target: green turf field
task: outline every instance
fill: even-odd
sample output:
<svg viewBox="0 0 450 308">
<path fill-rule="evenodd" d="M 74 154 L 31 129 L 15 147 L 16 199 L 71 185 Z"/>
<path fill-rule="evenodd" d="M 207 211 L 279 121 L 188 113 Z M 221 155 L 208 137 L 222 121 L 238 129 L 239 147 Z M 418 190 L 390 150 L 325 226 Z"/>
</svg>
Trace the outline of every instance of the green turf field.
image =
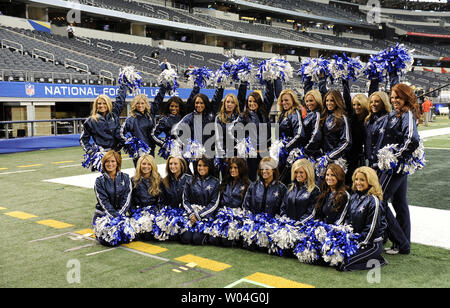
<svg viewBox="0 0 450 308">
<path fill-rule="evenodd" d="M 308 285 L 321 288 L 344 287 L 450 287 L 450 250 L 416 244 L 412 245 L 411 254 L 407 256 L 385 256 L 389 264 L 381 269 L 379 275 L 370 271 L 341 273 L 332 268 L 302 264 L 296 259 L 286 258 L 235 248 L 185 246 L 174 242 L 149 242 L 151 248 L 162 248 L 167 250 L 161 252 L 140 254 L 138 250 L 123 247 L 110 250 L 97 244 L 89 238 L 70 234 L 90 227 L 95 203 L 94 190 L 45 182 L 42 180 L 91 173 L 80 165 L 83 151 L 78 147 L 62 149 L 0 155 L 0 193 L 2 197 L 0 203 L 0 240 L 2 244 L 0 262 L 0 287 L 61 287 L 66 288 L 109 287 L 221 288 L 234 284 L 234 288 L 248 288 L 270 286 Z M 427 149 L 428 166 L 411 176 L 409 182 L 409 203 L 419 206 L 450 210 L 449 170 L 450 170 L 449 150 Z M 226 267 L 212 270 L 208 262 L 201 267 L 201 262 L 196 262 L 197 266 L 193 268 L 186 267 L 186 261 L 176 260 L 187 255 L 203 258 Z M 72 225 L 61 229 L 41 224 L 44 220 L 54 220 Z M 12 211 L 35 215 L 26 219 L 10 216 Z M 79 269 L 79 283 L 71 279 L 74 269 Z M 123 168 L 132 168 L 132 160 L 125 160 Z M 258 280 L 261 275 L 271 275 L 269 280 Z"/>
</svg>

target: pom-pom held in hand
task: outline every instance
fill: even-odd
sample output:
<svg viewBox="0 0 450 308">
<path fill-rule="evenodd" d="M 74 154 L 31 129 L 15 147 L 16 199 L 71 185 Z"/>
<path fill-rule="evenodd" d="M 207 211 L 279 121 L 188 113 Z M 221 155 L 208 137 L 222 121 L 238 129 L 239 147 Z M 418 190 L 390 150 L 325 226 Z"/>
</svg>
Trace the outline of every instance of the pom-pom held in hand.
<svg viewBox="0 0 450 308">
<path fill-rule="evenodd" d="M 204 66 L 205 67 L 199 68 L 197 68 L 191 71 L 189 79 L 189 83 L 190 87 L 194 87 L 194 85 L 196 85 L 201 88 L 205 88 L 210 85 L 214 82 L 214 75 L 213 71 Z"/>
<path fill-rule="evenodd" d="M 286 82 L 293 77 L 293 69 L 289 62 L 283 58 L 277 57 L 273 57 L 273 58 L 266 60 L 261 61 L 258 66 L 257 71 L 255 75 L 256 79 L 263 85 L 267 82 L 273 81 L 279 79 L 280 79 L 284 82 Z"/>
<path fill-rule="evenodd" d="M 313 83 L 318 83 L 322 75 L 326 78 L 330 78 L 333 82 L 333 77 L 329 69 L 330 63 L 329 59 L 319 58 L 309 58 L 303 61 L 302 61 L 300 69 L 298 70 L 298 74 L 302 79 L 303 83 L 304 82 L 310 79 Z"/>
<path fill-rule="evenodd" d="M 332 60 L 330 62 L 329 67 L 329 71 L 333 78 L 334 79 L 352 80 L 355 81 L 362 75 L 364 67 L 358 56 L 355 58 L 350 58 L 344 53 L 342 57 L 334 55 Z"/>
<path fill-rule="evenodd" d="M 257 157 L 257 153 L 250 140 L 248 136 L 247 138 L 244 138 L 240 141 L 239 141 L 235 147 L 236 148 L 238 157 L 245 158 L 255 158 Z"/>
<path fill-rule="evenodd" d="M 159 75 L 158 80 L 158 84 L 161 84 L 166 87 L 167 90 L 169 91 L 170 95 L 174 95 L 174 94 L 179 87 L 178 80 L 178 76 L 175 70 L 171 68 L 172 69 L 167 69 L 165 70 Z"/>
<path fill-rule="evenodd" d="M 124 147 L 124 152 L 130 155 L 129 156 L 129 157 L 134 158 L 138 158 L 143 155 L 147 153 L 150 153 L 151 149 L 150 148 L 145 142 L 140 139 L 136 137 L 129 137 L 126 141 Z"/>
<path fill-rule="evenodd" d="M 128 88 L 128 92 L 133 94 L 137 94 L 138 89 L 142 86 L 142 78 L 139 73 L 135 71 L 135 67 L 133 66 L 127 66 L 123 68 L 122 69 L 119 74 L 118 83 L 121 85 L 125 84 Z"/>
<path fill-rule="evenodd" d="M 102 172 L 102 160 L 104 156 L 105 152 L 104 152 L 103 148 L 99 147 L 100 146 L 95 146 L 93 150 L 91 152 L 84 154 L 82 165 L 84 168 L 91 169 L 91 171 L 97 171 Z"/>
</svg>

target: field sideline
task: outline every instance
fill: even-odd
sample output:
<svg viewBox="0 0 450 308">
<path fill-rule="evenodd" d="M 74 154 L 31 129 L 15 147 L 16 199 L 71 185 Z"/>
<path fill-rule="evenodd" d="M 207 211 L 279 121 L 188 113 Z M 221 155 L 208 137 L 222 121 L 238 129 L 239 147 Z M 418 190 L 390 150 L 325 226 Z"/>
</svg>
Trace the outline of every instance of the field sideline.
<svg viewBox="0 0 450 308">
<path fill-rule="evenodd" d="M 413 243 L 410 256 L 385 256 L 390 264 L 380 269 L 379 280 L 373 281 L 368 272 L 339 273 L 333 268 L 312 266 L 301 263 L 297 260 L 234 248 L 184 246 L 175 242 L 145 242 L 115 249 L 108 249 L 99 245 L 89 236 L 95 199 L 92 189 L 68 185 L 46 182 L 45 180 L 81 175 L 90 175 L 89 171 L 80 166 L 82 152 L 79 147 L 1 155 L 0 162 L 1 195 L 0 208 L 1 240 L 3 244 L 0 261 L 0 287 L 51 287 L 76 288 L 99 287 L 206 288 L 218 288 L 313 287 L 320 288 L 343 287 L 389 287 L 450 287 L 450 252 L 446 249 Z M 450 193 L 448 189 L 450 164 L 448 159 L 450 144 L 449 135 L 438 137 L 449 142 L 432 143 L 435 137 L 426 140 L 425 146 L 439 149 L 426 149 L 428 163 L 425 169 L 409 177 L 409 203 L 420 208 L 431 208 L 450 211 Z M 75 264 L 79 266 L 79 282 L 70 280 L 71 270 Z M 132 168 L 132 160 L 125 160 L 123 168 Z M 159 165 L 164 162 L 158 158 Z"/>
</svg>

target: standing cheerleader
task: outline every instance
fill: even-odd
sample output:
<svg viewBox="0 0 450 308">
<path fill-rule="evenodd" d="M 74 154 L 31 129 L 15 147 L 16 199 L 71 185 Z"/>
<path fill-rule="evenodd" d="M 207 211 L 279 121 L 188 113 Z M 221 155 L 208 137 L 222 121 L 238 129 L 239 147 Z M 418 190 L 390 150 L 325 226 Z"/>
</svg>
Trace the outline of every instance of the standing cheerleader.
<svg viewBox="0 0 450 308">
<path fill-rule="evenodd" d="M 212 175 L 214 172 L 214 164 L 213 160 L 202 156 L 197 162 L 194 176 L 190 185 L 186 186 L 183 192 L 183 199 L 182 204 L 187 213 L 191 224 L 195 227 L 198 222 L 214 217 L 217 208 L 220 200 L 219 195 L 219 187 L 220 183 L 218 179 Z M 208 236 L 199 230 L 193 232 L 188 230 L 181 234 L 181 242 L 184 244 L 189 244 L 202 245 L 207 243 Z"/>
<path fill-rule="evenodd" d="M 161 111 L 161 116 L 158 122 L 155 126 L 151 134 L 153 140 L 155 144 L 162 148 L 166 148 L 169 139 L 175 140 L 176 136 L 172 135 L 172 129 L 185 115 L 187 106 L 193 106 L 193 99 L 195 95 L 199 93 L 199 87 L 194 87 L 191 92 L 186 104 L 183 101 L 180 97 L 176 96 L 172 96 L 163 107 Z M 165 139 L 161 138 L 161 134 L 165 134 Z"/>
<path fill-rule="evenodd" d="M 180 208 L 182 205 L 182 200 L 183 192 L 186 186 L 190 185 L 192 180 L 192 176 L 188 172 L 188 166 L 185 160 L 181 157 L 169 156 L 166 163 L 166 175 L 162 181 L 160 197 L 159 203 L 161 208 L 167 206 L 174 208 Z"/>
<path fill-rule="evenodd" d="M 274 217 L 280 213 L 281 204 L 287 190 L 286 186 L 279 181 L 279 174 L 276 162 L 271 157 L 266 157 L 261 160 L 258 170 L 258 180 L 250 184 L 247 190 L 243 203 L 243 208 L 250 211 L 255 214 L 266 213 Z"/>
<path fill-rule="evenodd" d="M 321 148 L 322 138 L 322 133 L 320 127 L 320 119 L 323 108 L 322 100 L 322 96 L 319 90 L 315 89 L 307 92 L 305 96 L 305 104 L 307 108 L 308 112 L 306 116 L 303 120 L 303 127 L 305 134 L 305 140 L 304 151 L 305 155 L 309 158 L 315 159 L 319 158 L 322 154 Z"/>
<path fill-rule="evenodd" d="M 366 95 L 362 94 L 357 94 L 351 99 L 349 81 L 347 80 L 343 80 L 343 96 L 348 114 L 350 125 L 351 139 L 352 143 L 348 152 L 347 157 L 348 168 L 346 174 L 346 182 L 349 186 L 352 181 L 352 176 L 355 169 L 365 165 L 364 145 L 365 141 L 365 131 L 364 122 L 369 113 L 369 101 Z"/>
<path fill-rule="evenodd" d="M 350 199 L 350 206 L 344 224 L 349 225 L 353 228 L 353 232 L 359 234 L 358 247 L 358 251 L 337 268 L 340 271 L 350 271 L 363 270 L 372 268 L 373 261 L 378 261 L 377 266 L 382 266 L 388 264 L 381 255 L 382 252 L 383 240 L 382 236 L 384 227 L 382 209 L 380 203 L 383 197 L 382 192 L 376 172 L 369 167 L 361 167 L 356 169 L 352 177 L 353 181 L 352 189 L 354 192 Z"/>
<path fill-rule="evenodd" d="M 288 89 L 284 89 L 278 98 L 278 115 L 277 122 L 279 126 L 279 136 L 285 143 L 285 150 L 289 153 L 296 148 L 303 147 L 305 140 L 305 135 L 303 127 L 300 102 L 295 92 Z M 285 160 L 280 159 L 279 162 L 280 178 L 283 183 L 287 185 L 290 181 L 289 176 L 290 165 L 289 167 Z"/>
<path fill-rule="evenodd" d="M 247 98 L 244 112 L 231 124 L 230 129 L 232 132 L 239 131 L 239 124 L 242 124 L 241 128 L 248 126 L 251 131 L 245 129 L 245 138 L 249 138 L 254 149 L 256 149 L 257 157 L 246 158 L 249 171 L 249 178 L 252 182 L 256 180 L 258 167 L 262 157 L 268 156 L 268 150 L 270 146 L 271 133 L 270 120 L 269 116 L 274 100 L 274 87 L 273 82 L 267 82 L 265 91 L 264 92 L 264 98 L 257 92 L 251 92 Z M 238 101 L 243 97 L 243 93 L 246 93 L 247 83 L 245 83 L 240 85 Z M 242 140 L 236 140 L 239 142 Z"/>
<path fill-rule="evenodd" d="M 233 94 L 227 94 L 224 99 L 217 115 L 215 118 L 215 133 L 216 143 L 215 147 L 216 153 L 215 158 L 221 160 L 225 158 L 230 158 L 235 156 L 235 147 L 234 136 L 229 136 L 228 133 L 229 124 L 236 120 L 240 114 L 240 108 L 238 98 Z"/>
<path fill-rule="evenodd" d="M 132 199 L 130 209 L 132 213 L 140 208 L 151 206 L 158 206 L 162 180 L 157 168 L 156 160 L 149 154 L 142 155 L 137 162 L 135 174 L 132 179 L 133 184 Z"/>
<path fill-rule="evenodd" d="M 144 94 L 140 94 L 136 95 L 131 104 L 130 116 L 126 119 L 121 128 L 121 136 L 124 142 L 134 137 L 143 142 L 149 147 L 148 153 L 154 157 L 155 144 L 151 134 L 155 126 L 155 118 L 160 106 L 164 99 L 166 88 L 161 85 L 159 91 L 154 100 L 154 102 L 150 105 L 148 97 Z M 135 167 L 141 153 L 133 153 L 133 162 Z"/>
<path fill-rule="evenodd" d="M 108 96 L 103 94 L 98 96 L 93 103 L 90 116 L 83 124 L 83 128 L 80 137 L 80 143 L 83 149 L 87 154 L 91 154 L 97 152 L 97 147 L 101 147 L 105 152 L 111 150 L 120 151 L 123 143 L 120 133 L 120 115 L 125 105 L 125 101 L 127 92 L 127 86 L 123 83 L 120 87 L 114 105 Z M 92 137 L 93 143 L 90 142 Z"/>
<path fill-rule="evenodd" d="M 420 139 L 417 128 L 417 122 L 420 118 L 420 108 L 413 90 L 407 84 L 397 84 L 392 88 L 390 97 L 392 106 L 395 108 L 389 115 L 382 143 L 381 148 L 387 145 L 395 145 L 392 150 L 399 163 L 405 163 L 419 146 Z M 383 198 L 385 201 L 391 200 L 394 209 L 396 213 L 396 219 L 401 228 L 406 236 L 407 242 L 403 243 L 394 243 L 394 247 L 386 253 L 394 254 L 398 253 L 405 254 L 409 254 L 410 250 L 410 242 L 411 226 L 409 208 L 407 197 L 407 186 L 408 174 L 394 170 L 381 174 L 380 181 L 384 193 Z M 390 227 L 390 233 L 394 231 Z"/>
<path fill-rule="evenodd" d="M 325 179 L 321 186 L 321 193 L 318 198 L 314 211 L 314 219 L 318 219 L 328 224 L 340 225 L 344 222 L 345 216 L 348 210 L 350 195 L 347 190 L 347 186 L 345 184 L 345 174 L 342 168 L 338 165 L 334 164 L 329 164 L 326 170 Z"/>
<path fill-rule="evenodd" d="M 332 90 L 325 95 L 325 101 L 326 107 L 322 113 L 321 123 L 323 136 L 322 143 L 322 150 L 327 162 L 332 162 L 341 159 L 346 160 L 347 153 L 351 146 L 351 137 L 350 126 L 348 120 L 342 95 L 337 90 Z"/>
<path fill-rule="evenodd" d="M 320 192 L 318 187 L 316 185 L 314 168 L 311 162 L 306 159 L 300 159 L 293 164 L 291 174 L 292 183 L 286 193 L 281 206 L 280 214 L 281 216 L 285 215 L 292 219 L 300 222 L 301 223 L 311 218 L 318 196 Z"/>
<path fill-rule="evenodd" d="M 211 127 L 209 131 L 205 131 L 205 127 L 209 124 L 214 122 L 216 113 L 221 101 L 222 101 L 224 89 L 222 88 L 217 88 L 211 102 L 208 97 L 202 93 L 196 94 L 193 98 L 194 110 L 182 118 L 173 128 L 171 134 L 178 137 L 185 147 L 189 145 L 192 140 L 194 140 L 204 146 L 206 141 L 213 135 L 213 127 Z M 191 109 L 188 104 L 188 109 Z"/>
<path fill-rule="evenodd" d="M 110 150 L 104 156 L 102 160 L 102 168 L 103 172 L 101 176 L 96 179 L 94 189 L 97 201 L 93 218 L 94 229 L 98 219 L 107 216 L 107 218 L 111 220 L 118 217 L 125 216 L 129 210 L 132 192 L 132 183 L 129 177 L 126 173 L 121 172 L 121 164 L 122 160 L 121 155 L 117 152 Z M 110 244 L 101 238 L 96 239 L 103 245 L 110 246 Z"/>
<path fill-rule="evenodd" d="M 387 124 L 388 117 L 392 110 L 388 95 L 384 92 L 380 91 L 376 91 L 369 96 L 369 113 L 365 120 L 365 154 L 368 161 L 368 166 L 378 171 L 378 161 L 377 154 L 380 148 L 385 128 Z"/>
</svg>

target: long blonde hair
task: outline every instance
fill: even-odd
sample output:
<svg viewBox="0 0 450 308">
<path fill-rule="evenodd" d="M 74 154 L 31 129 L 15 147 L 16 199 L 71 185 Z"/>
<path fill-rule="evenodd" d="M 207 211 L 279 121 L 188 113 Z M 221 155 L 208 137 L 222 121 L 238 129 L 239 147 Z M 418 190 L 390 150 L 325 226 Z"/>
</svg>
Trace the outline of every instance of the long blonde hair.
<svg viewBox="0 0 450 308">
<path fill-rule="evenodd" d="M 299 168 L 303 168 L 307 175 L 307 177 L 305 185 L 307 189 L 307 190 L 310 194 L 316 186 L 315 181 L 315 173 L 314 168 L 311 162 L 307 159 L 302 159 L 295 161 L 291 169 L 291 177 L 292 183 L 289 188 L 289 192 L 290 191 L 295 187 L 295 177 L 296 179 L 295 173 Z"/>
<path fill-rule="evenodd" d="M 364 94 L 357 94 L 353 97 L 352 102 L 352 106 L 354 101 L 358 101 L 361 105 L 363 107 L 364 111 L 362 115 L 358 116 L 359 121 L 363 120 L 368 116 L 369 112 L 369 101 L 368 97 Z"/>
<path fill-rule="evenodd" d="M 149 115 L 151 110 L 151 105 L 150 105 L 148 97 L 144 94 L 137 94 L 133 99 L 131 103 L 130 111 L 130 115 L 134 117 L 136 116 L 135 111 L 136 113 L 136 105 L 141 99 L 144 101 L 145 105 L 145 111 L 144 113 Z"/>
<path fill-rule="evenodd" d="M 314 99 L 318 105 L 320 112 L 323 110 L 323 104 L 322 95 L 318 89 L 314 89 L 309 91 L 308 91 L 304 97 L 305 103 L 306 101 L 306 97 L 309 95 L 311 95 Z"/>
<path fill-rule="evenodd" d="M 282 100 L 282 96 L 286 94 L 291 96 L 292 100 L 293 100 L 293 104 L 292 108 L 285 113 L 284 116 L 287 116 L 291 114 L 297 110 L 301 111 L 301 104 L 296 93 L 293 90 L 289 89 L 283 89 L 279 96 L 277 104 L 278 106 L 278 119 L 280 118 L 283 113 Z"/>
<path fill-rule="evenodd" d="M 151 167 L 150 181 L 151 185 L 149 188 L 148 193 L 152 195 L 152 196 L 156 196 L 159 195 L 160 191 L 160 185 L 162 181 L 161 177 L 158 171 L 157 165 L 155 160 L 152 156 L 148 154 L 144 154 L 139 158 L 136 166 L 135 175 L 133 178 L 134 188 L 142 181 L 143 177 L 141 173 L 141 165 L 144 160 L 146 160 L 150 163 Z"/>
<path fill-rule="evenodd" d="M 222 103 L 221 107 L 218 113 L 218 117 L 221 122 L 225 124 L 227 123 L 227 117 L 225 111 L 225 103 L 228 97 L 231 97 L 235 104 L 235 107 L 233 111 L 233 114 L 238 115 L 240 114 L 240 109 L 238 100 L 235 94 L 229 93 L 231 94 L 227 94 L 223 100 Z"/>
<path fill-rule="evenodd" d="M 391 106 L 389 97 L 387 93 L 382 91 L 376 91 L 369 96 L 369 105 L 370 106 L 370 102 L 374 96 L 378 96 L 381 100 L 383 102 L 384 106 L 386 112 L 389 113 L 392 111 L 392 106 Z M 369 112 L 368 116 L 366 117 L 365 122 L 366 123 L 370 120 L 373 115 L 373 113 L 370 107 L 369 106 Z"/>
<path fill-rule="evenodd" d="M 97 110 L 98 108 L 98 102 L 101 98 L 102 99 L 106 102 L 108 108 L 108 112 L 111 113 L 113 108 L 112 99 L 111 101 L 110 97 L 104 94 L 100 94 L 102 95 L 97 96 L 93 103 L 90 115 L 90 117 L 96 121 L 98 121 L 100 117 Z"/>
<path fill-rule="evenodd" d="M 371 168 L 366 166 L 362 166 L 362 167 L 357 168 L 354 172 L 352 176 L 352 191 L 356 191 L 355 179 L 357 174 L 360 173 L 364 174 L 368 183 L 370 188 L 368 192 L 369 195 L 373 195 L 377 197 L 378 197 L 379 200 L 383 200 L 383 193 L 377 174 L 374 169 Z"/>
</svg>

